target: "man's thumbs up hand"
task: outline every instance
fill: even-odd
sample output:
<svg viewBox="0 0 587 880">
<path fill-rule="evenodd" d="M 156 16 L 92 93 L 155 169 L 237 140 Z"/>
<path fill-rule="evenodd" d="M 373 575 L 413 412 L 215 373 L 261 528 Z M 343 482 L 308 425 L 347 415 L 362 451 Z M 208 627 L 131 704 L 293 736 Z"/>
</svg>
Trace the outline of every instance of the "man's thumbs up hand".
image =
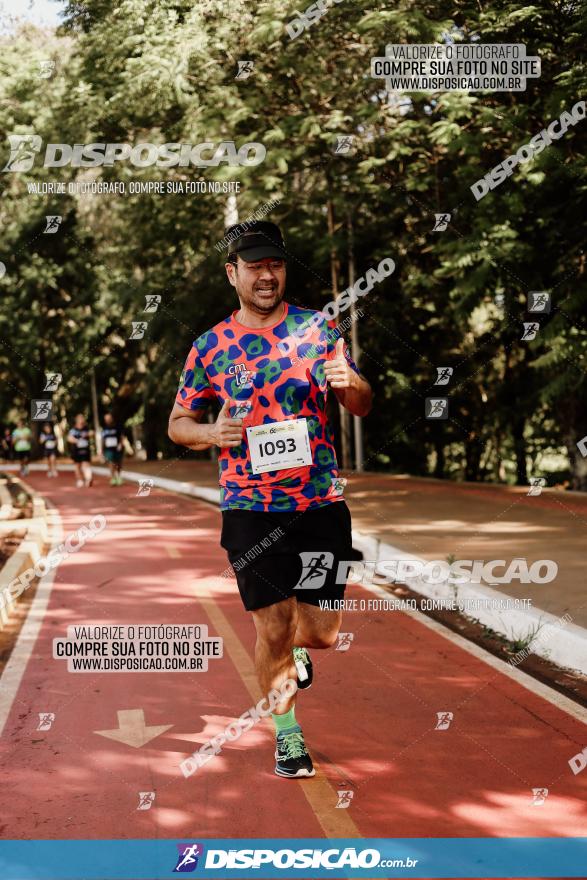
<svg viewBox="0 0 587 880">
<path fill-rule="evenodd" d="M 341 389 L 351 387 L 354 383 L 355 374 L 348 364 L 344 354 L 345 341 L 341 336 L 337 341 L 335 349 L 330 359 L 325 362 L 324 367 L 327 382 L 333 388 L 339 388 Z"/>
</svg>

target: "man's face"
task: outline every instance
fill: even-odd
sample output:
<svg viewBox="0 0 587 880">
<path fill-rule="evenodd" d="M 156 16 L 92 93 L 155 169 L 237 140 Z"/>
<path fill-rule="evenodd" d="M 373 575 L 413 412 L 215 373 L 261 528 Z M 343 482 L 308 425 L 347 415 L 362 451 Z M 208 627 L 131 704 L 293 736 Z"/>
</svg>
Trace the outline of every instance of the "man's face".
<svg viewBox="0 0 587 880">
<path fill-rule="evenodd" d="M 282 301 L 285 293 L 286 273 L 286 267 L 285 260 L 274 258 L 267 258 L 254 262 L 247 262 L 239 256 L 237 265 L 230 263 L 226 264 L 227 275 L 230 282 L 235 288 L 242 304 L 248 307 L 252 311 L 262 315 L 270 314 Z"/>
<path fill-rule="evenodd" d="M 108 426 L 112 425 L 113 419 L 112 415 L 110 414 L 106 414 L 104 418 L 105 424 Z"/>
</svg>

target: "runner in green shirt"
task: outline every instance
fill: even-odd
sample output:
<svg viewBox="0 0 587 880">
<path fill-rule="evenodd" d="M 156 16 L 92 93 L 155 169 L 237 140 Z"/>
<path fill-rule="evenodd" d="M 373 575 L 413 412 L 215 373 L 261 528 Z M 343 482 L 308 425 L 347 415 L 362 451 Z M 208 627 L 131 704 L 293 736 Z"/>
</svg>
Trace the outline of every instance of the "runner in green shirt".
<svg viewBox="0 0 587 880">
<path fill-rule="evenodd" d="M 30 458 L 32 433 L 30 429 L 26 427 L 23 421 L 19 420 L 17 423 L 17 427 L 12 433 L 13 446 L 17 459 L 20 463 L 20 477 L 28 476 L 28 466 Z"/>
</svg>

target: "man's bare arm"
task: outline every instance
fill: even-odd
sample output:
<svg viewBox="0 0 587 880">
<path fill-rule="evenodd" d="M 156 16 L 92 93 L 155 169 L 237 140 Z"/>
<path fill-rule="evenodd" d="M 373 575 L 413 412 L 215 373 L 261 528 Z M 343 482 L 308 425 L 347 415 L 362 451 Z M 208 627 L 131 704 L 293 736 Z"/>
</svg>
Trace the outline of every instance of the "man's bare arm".
<svg viewBox="0 0 587 880">
<path fill-rule="evenodd" d="M 324 367 L 326 378 L 329 385 L 333 390 L 340 404 L 353 414 L 362 417 L 367 415 L 371 410 L 373 394 L 370 386 L 366 379 L 354 371 L 348 364 L 344 355 L 344 340 L 339 338 L 332 358 L 326 361 Z"/>
<path fill-rule="evenodd" d="M 366 379 L 352 371 L 352 375 L 349 379 L 350 384 L 346 387 L 334 387 L 333 390 L 340 404 L 354 415 L 362 417 L 366 416 L 370 412 L 372 405 L 373 394 L 370 386 Z"/>
<path fill-rule="evenodd" d="M 231 419 L 228 413 L 230 402 L 226 401 L 218 415 L 216 422 L 211 424 L 202 422 L 207 412 L 202 408 L 190 412 L 178 404 L 174 405 L 169 418 L 168 435 L 172 441 L 195 451 L 202 451 L 215 445 L 220 447 L 239 446 L 242 441 L 242 419 Z"/>
</svg>

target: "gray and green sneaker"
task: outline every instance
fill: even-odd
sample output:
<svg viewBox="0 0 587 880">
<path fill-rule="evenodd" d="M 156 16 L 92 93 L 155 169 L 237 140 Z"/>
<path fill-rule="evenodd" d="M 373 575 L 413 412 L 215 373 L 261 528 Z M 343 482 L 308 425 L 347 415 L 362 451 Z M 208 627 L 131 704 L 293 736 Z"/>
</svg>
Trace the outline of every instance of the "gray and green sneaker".
<svg viewBox="0 0 587 880">
<path fill-rule="evenodd" d="M 313 665 L 309 654 L 306 648 L 300 647 L 293 647 L 293 658 L 297 673 L 297 681 L 298 689 L 307 689 L 311 686 L 313 679 Z"/>
<path fill-rule="evenodd" d="M 315 775 L 311 758 L 306 748 L 302 731 L 300 729 L 293 732 L 278 734 L 276 742 L 276 750 L 275 755 L 276 761 L 275 774 L 282 777 L 288 778 L 311 777 Z"/>
</svg>

